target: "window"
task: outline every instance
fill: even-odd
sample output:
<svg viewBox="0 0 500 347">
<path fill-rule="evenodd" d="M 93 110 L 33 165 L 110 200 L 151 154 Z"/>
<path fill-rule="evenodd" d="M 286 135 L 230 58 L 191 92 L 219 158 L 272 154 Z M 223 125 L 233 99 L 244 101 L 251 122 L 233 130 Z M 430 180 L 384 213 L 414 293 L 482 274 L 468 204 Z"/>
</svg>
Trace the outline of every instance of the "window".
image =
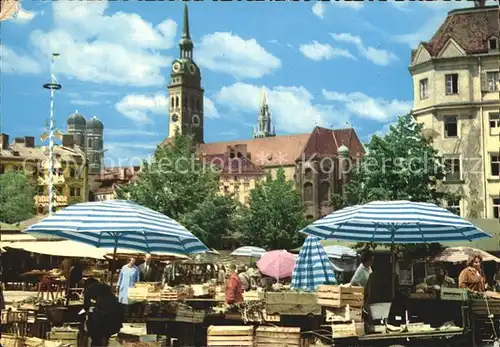
<svg viewBox="0 0 500 347">
<path fill-rule="evenodd" d="M 250 197 L 249 196 L 245 196 L 244 200 L 244 204 L 247 205 L 250 203 Z"/>
<path fill-rule="evenodd" d="M 486 73 L 488 87 L 488 91 L 497 91 L 498 89 L 499 76 L 499 72 L 497 71 L 490 71 Z"/>
<path fill-rule="evenodd" d="M 426 78 L 419 81 L 421 82 L 419 84 L 420 88 L 420 99 L 424 99 L 428 97 L 428 79 Z"/>
<path fill-rule="evenodd" d="M 500 113 L 489 113 L 489 120 L 490 128 L 500 128 Z"/>
<path fill-rule="evenodd" d="M 460 201 L 460 199 L 451 199 L 447 201 L 447 209 L 451 212 L 459 216 L 461 216 Z"/>
<path fill-rule="evenodd" d="M 45 193 L 45 187 L 43 186 L 37 186 L 36 191 L 38 196 L 39 195 L 44 195 Z"/>
<path fill-rule="evenodd" d="M 170 106 L 170 108 L 173 108 L 175 105 L 174 97 L 171 97 Z"/>
<path fill-rule="evenodd" d="M 200 101 L 198 98 L 196 101 L 196 110 L 199 111 L 201 110 Z"/>
<path fill-rule="evenodd" d="M 495 197 L 497 198 L 493 198 L 493 214 L 494 218 L 499 219 L 500 217 L 500 197 Z"/>
<path fill-rule="evenodd" d="M 453 158 L 449 157 L 451 158 L 447 158 L 444 160 L 445 172 L 445 180 L 448 181 L 457 181 L 461 180 L 461 169 L 460 158 L 456 157 L 457 158 Z"/>
<path fill-rule="evenodd" d="M 497 38 L 493 37 L 488 40 L 489 50 L 497 50 L 498 48 L 498 42 Z"/>
<path fill-rule="evenodd" d="M 180 97 L 176 96 L 175 103 L 175 107 L 178 107 L 179 105 L 179 98 Z"/>
<path fill-rule="evenodd" d="M 92 148 L 92 139 L 88 139 L 88 148 Z"/>
<path fill-rule="evenodd" d="M 71 178 L 75 178 L 76 176 L 76 170 L 74 168 L 70 168 L 70 176 Z"/>
<path fill-rule="evenodd" d="M 500 154 L 492 154 L 490 155 L 491 175 L 493 177 L 500 177 Z"/>
<path fill-rule="evenodd" d="M 454 94 L 458 94 L 458 74 L 454 73 L 456 74 L 447 74 L 445 75 L 446 87 L 446 94 L 449 95 Z"/>
<path fill-rule="evenodd" d="M 73 197 L 77 197 L 81 196 L 81 189 L 78 187 L 71 187 L 70 190 L 70 196 Z"/>
<path fill-rule="evenodd" d="M 305 179 L 308 180 L 312 179 L 312 169 L 308 168 L 305 171 Z"/>
<path fill-rule="evenodd" d="M 3 174 L 5 171 L 5 167 L 4 166 L 0 164 L 0 174 Z"/>
<path fill-rule="evenodd" d="M 320 189 L 319 194 L 320 202 L 328 202 L 330 199 L 330 187 L 329 183 L 325 182 L 322 182 L 320 185 Z"/>
<path fill-rule="evenodd" d="M 313 201 L 313 187 L 312 183 L 307 182 L 309 183 L 304 184 L 304 201 Z"/>
<path fill-rule="evenodd" d="M 457 137 L 458 135 L 458 123 L 457 116 L 445 116 L 444 119 L 444 133 L 445 137 Z"/>
<path fill-rule="evenodd" d="M 187 98 L 188 97 L 184 96 L 182 102 L 183 102 L 182 106 L 183 108 L 187 108 L 188 104 L 187 106 Z"/>
</svg>

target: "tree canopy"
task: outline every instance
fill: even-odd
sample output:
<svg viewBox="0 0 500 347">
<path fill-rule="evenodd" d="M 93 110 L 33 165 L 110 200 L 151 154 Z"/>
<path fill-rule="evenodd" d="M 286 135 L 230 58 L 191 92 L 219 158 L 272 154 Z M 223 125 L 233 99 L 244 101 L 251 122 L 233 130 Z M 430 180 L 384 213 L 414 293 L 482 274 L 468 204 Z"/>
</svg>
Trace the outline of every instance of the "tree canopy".
<svg viewBox="0 0 500 347">
<path fill-rule="evenodd" d="M 22 172 L 16 171 L 17 172 L 12 171 L 0 175 L 0 217 L 2 222 L 9 223 L 15 223 L 26 220 L 32 216 L 34 211 L 34 202 L 33 200 L 35 193 L 34 187 L 30 184 L 26 175 Z"/>
<path fill-rule="evenodd" d="M 145 161 L 136 181 L 131 184 L 119 187 L 117 193 L 119 198 L 128 199 L 166 215 L 179 222 L 198 237 L 209 247 L 220 247 L 222 238 L 231 231 L 233 212 L 236 206 L 232 198 L 218 195 L 219 179 L 218 172 L 213 168 L 204 164 L 197 154 L 193 140 L 191 136 L 177 134 L 168 145 L 162 148 L 157 148 L 151 161 Z"/>
<path fill-rule="evenodd" d="M 422 134 L 422 125 L 415 122 L 411 113 L 398 118 L 395 124 L 390 126 L 389 132 L 384 135 L 374 135 L 369 143 L 365 145 L 367 153 L 353 170 L 353 174 L 347 190 L 347 197 L 332 196 L 332 205 L 337 209 L 350 205 L 366 203 L 377 200 L 406 200 L 418 202 L 429 202 L 441 205 L 444 198 L 449 197 L 444 193 L 440 192 L 436 189 L 439 182 L 444 178 L 445 170 L 438 152 L 432 145 L 431 139 L 426 137 Z M 414 253 L 424 253 L 436 248 L 436 245 L 423 246 L 411 245 L 403 245 L 399 247 Z M 373 245 L 358 244 L 358 247 L 373 246 Z"/>
<path fill-rule="evenodd" d="M 286 180 L 285 174 L 283 169 L 279 169 L 274 178 L 269 175 L 250 192 L 250 199 L 247 214 L 243 228 L 244 237 L 246 245 L 250 245 L 259 246 L 268 249 L 292 249 L 301 245 L 303 241 L 303 237 L 298 231 L 302 228 L 307 225 L 301 200 L 299 193 L 295 188 L 294 182 Z"/>
</svg>

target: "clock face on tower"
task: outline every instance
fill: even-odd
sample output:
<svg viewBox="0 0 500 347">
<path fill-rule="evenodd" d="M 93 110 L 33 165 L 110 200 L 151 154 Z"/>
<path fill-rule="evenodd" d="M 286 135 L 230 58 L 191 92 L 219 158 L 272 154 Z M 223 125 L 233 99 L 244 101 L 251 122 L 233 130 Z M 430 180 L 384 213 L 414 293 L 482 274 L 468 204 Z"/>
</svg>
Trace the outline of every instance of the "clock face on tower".
<svg viewBox="0 0 500 347">
<path fill-rule="evenodd" d="M 173 72 L 177 72 L 176 73 L 180 71 L 181 67 L 180 63 L 178 62 L 177 62 L 173 64 L 172 68 Z"/>
<path fill-rule="evenodd" d="M 200 117 L 196 114 L 195 113 L 192 117 L 192 124 L 196 126 L 199 126 L 200 124 Z"/>
<path fill-rule="evenodd" d="M 195 65 L 191 64 L 190 66 L 189 64 L 189 70 L 191 74 L 195 74 L 196 70 L 196 69 Z"/>
<path fill-rule="evenodd" d="M 178 119 L 179 119 L 177 114 L 173 114 L 171 118 L 174 123 L 178 121 Z"/>
</svg>

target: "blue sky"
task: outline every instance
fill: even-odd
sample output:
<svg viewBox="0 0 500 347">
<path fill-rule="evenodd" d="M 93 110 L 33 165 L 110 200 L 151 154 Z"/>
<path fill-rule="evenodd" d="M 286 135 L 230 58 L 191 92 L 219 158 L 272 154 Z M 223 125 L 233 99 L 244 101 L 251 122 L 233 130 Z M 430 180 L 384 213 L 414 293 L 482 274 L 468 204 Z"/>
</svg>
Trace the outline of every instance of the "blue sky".
<svg viewBox="0 0 500 347">
<path fill-rule="evenodd" d="M 383 130 L 399 115 L 409 110 L 412 104 L 412 82 L 408 70 L 411 47 L 416 47 L 420 40 L 429 40 L 450 9 L 472 6 L 472 2 L 354 2 L 307 2 L 295 3 L 207 2 L 189 3 L 191 34 L 195 44 L 194 59 L 201 68 L 205 97 L 205 142 L 250 138 L 256 122 L 260 88 L 266 85 L 272 115 L 278 134 L 309 132 L 314 126 L 345 127 L 349 121 L 364 141 L 372 134 Z M 49 115 L 49 93 L 40 86 L 49 80 L 49 64 L 51 52 L 61 53 L 54 72 L 64 88 L 55 95 L 55 118 L 59 129 L 65 130 L 65 119 L 76 110 L 87 117 L 98 116 L 105 123 L 105 147 L 110 165 L 122 165 L 148 155 L 168 133 L 168 102 L 166 86 L 168 82 L 171 62 L 178 54 L 177 45 L 182 27 L 183 6 L 182 2 L 90 1 L 23 1 L 21 10 L 16 19 L 2 23 L 2 56 L 1 95 L 2 131 L 12 137 L 42 134 Z"/>
</svg>

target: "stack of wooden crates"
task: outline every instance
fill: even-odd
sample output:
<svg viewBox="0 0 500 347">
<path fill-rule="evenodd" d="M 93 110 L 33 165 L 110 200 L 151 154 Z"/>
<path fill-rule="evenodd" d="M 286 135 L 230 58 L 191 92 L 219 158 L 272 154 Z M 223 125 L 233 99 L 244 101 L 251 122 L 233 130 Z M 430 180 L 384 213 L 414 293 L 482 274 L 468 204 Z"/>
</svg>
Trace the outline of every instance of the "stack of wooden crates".
<svg viewBox="0 0 500 347">
<path fill-rule="evenodd" d="M 226 347 L 230 346 L 235 347 L 254 347 L 254 335 L 253 326 L 209 326 L 207 333 L 207 343 L 208 347 Z"/>
<path fill-rule="evenodd" d="M 320 285 L 317 289 L 317 298 L 318 304 L 323 308 L 327 323 L 331 325 L 333 339 L 357 336 L 364 334 L 364 325 L 362 317 L 362 313 L 364 302 L 364 291 L 362 287 L 350 287 L 327 285 Z"/>
<path fill-rule="evenodd" d="M 255 335 L 255 347 L 300 347 L 301 343 L 301 339 L 300 328 L 290 327 L 257 327 Z"/>
</svg>

